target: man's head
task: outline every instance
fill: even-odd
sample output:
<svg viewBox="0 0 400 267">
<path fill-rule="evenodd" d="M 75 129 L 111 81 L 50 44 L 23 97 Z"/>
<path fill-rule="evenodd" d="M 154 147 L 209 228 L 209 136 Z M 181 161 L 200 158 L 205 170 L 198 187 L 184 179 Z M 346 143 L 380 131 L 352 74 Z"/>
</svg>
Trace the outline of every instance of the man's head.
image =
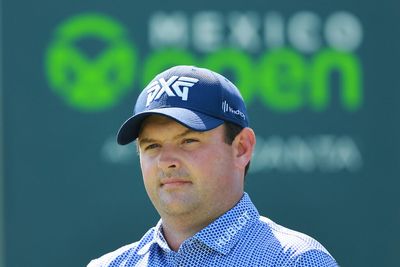
<svg viewBox="0 0 400 267">
<path fill-rule="evenodd" d="M 255 136 L 253 131 L 249 128 L 247 114 L 244 102 L 237 88 L 226 78 L 210 70 L 189 66 L 177 66 L 163 72 L 155 77 L 139 96 L 135 106 L 134 113 L 120 128 L 117 139 L 119 144 L 126 144 L 138 139 L 139 152 L 144 181 L 147 192 L 154 205 L 162 216 L 183 214 L 193 212 L 199 216 L 211 217 L 219 215 L 238 201 L 243 193 L 243 181 L 255 144 Z"/>
<path fill-rule="evenodd" d="M 201 221 L 217 217 L 229 209 L 239 200 L 243 193 L 243 182 L 245 169 L 251 157 L 255 141 L 254 134 L 250 128 L 243 128 L 229 145 L 226 136 L 227 125 L 223 124 L 207 131 L 194 131 L 163 115 L 151 115 L 144 120 L 138 138 L 138 145 L 142 172 L 146 190 L 152 202 L 162 217 L 173 216 L 177 218 L 181 215 L 188 217 L 195 221 Z"/>
</svg>

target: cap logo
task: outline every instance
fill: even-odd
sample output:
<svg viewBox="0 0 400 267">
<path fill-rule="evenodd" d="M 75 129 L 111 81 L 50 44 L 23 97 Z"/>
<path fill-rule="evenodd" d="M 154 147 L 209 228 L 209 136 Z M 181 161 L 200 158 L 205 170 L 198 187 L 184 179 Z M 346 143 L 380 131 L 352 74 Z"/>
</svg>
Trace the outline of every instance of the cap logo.
<svg viewBox="0 0 400 267">
<path fill-rule="evenodd" d="M 165 93 L 170 97 L 174 97 L 176 96 L 181 98 L 181 100 L 186 101 L 188 100 L 188 96 L 189 88 L 196 84 L 199 80 L 195 78 L 180 76 L 182 77 L 176 76 L 172 76 L 166 81 L 163 77 L 158 80 L 154 81 L 147 86 L 147 98 L 146 107 L 150 105 L 151 102 L 158 99 Z"/>
<path fill-rule="evenodd" d="M 245 114 L 241 111 L 239 109 L 235 109 L 230 106 L 226 100 L 225 99 L 222 103 L 222 109 L 224 113 L 228 112 L 233 114 L 236 115 L 240 116 L 244 121 L 245 119 Z"/>
</svg>

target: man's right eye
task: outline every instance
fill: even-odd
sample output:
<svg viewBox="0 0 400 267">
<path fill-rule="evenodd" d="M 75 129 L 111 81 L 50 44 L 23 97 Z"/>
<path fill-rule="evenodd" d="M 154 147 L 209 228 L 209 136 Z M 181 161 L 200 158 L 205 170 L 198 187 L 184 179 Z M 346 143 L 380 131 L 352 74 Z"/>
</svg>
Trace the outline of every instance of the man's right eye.
<svg viewBox="0 0 400 267">
<path fill-rule="evenodd" d="M 151 144 L 145 147 L 145 150 L 149 150 L 154 149 L 159 147 L 159 144 L 154 143 L 156 144 Z"/>
</svg>

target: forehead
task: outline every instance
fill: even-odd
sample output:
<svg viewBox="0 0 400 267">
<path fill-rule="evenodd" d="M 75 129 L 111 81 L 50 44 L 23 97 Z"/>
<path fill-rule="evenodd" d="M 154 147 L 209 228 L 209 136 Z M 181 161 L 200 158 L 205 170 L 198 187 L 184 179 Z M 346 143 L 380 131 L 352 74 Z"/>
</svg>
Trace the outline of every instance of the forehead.
<svg viewBox="0 0 400 267">
<path fill-rule="evenodd" d="M 162 134 L 168 134 L 166 135 L 172 134 L 191 133 L 200 134 L 204 136 L 212 135 L 212 136 L 216 134 L 221 135 L 224 131 L 223 124 L 214 129 L 206 131 L 198 131 L 192 130 L 188 128 L 182 124 L 166 116 L 160 115 L 150 115 L 142 122 L 141 127 L 139 133 L 138 139 L 145 137 L 157 135 Z"/>
<path fill-rule="evenodd" d="M 166 116 L 160 115 L 151 115 L 146 118 L 145 118 L 141 124 L 140 132 L 142 132 L 144 129 L 155 126 L 164 126 L 168 124 L 171 125 L 178 127 L 180 127 L 184 129 L 188 129 L 188 128 L 174 120 Z"/>
<path fill-rule="evenodd" d="M 158 115 L 150 115 L 142 122 L 141 127 L 139 133 L 139 138 L 144 135 L 148 135 L 152 133 L 158 133 L 153 130 L 156 129 L 162 129 L 166 127 L 170 129 L 175 129 L 179 131 L 186 131 L 190 129 L 172 119 L 166 116 Z"/>
</svg>

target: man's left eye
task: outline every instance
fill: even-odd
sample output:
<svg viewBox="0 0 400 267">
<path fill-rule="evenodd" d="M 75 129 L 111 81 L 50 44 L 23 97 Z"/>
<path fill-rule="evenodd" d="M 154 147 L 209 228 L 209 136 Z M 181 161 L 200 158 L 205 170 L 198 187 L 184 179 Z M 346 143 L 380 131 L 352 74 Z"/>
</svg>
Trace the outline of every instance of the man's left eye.
<svg viewBox="0 0 400 267">
<path fill-rule="evenodd" d="M 193 142 L 198 142 L 198 140 L 189 138 L 188 139 L 184 139 L 183 142 L 184 144 L 195 143 Z"/>
</svg>

